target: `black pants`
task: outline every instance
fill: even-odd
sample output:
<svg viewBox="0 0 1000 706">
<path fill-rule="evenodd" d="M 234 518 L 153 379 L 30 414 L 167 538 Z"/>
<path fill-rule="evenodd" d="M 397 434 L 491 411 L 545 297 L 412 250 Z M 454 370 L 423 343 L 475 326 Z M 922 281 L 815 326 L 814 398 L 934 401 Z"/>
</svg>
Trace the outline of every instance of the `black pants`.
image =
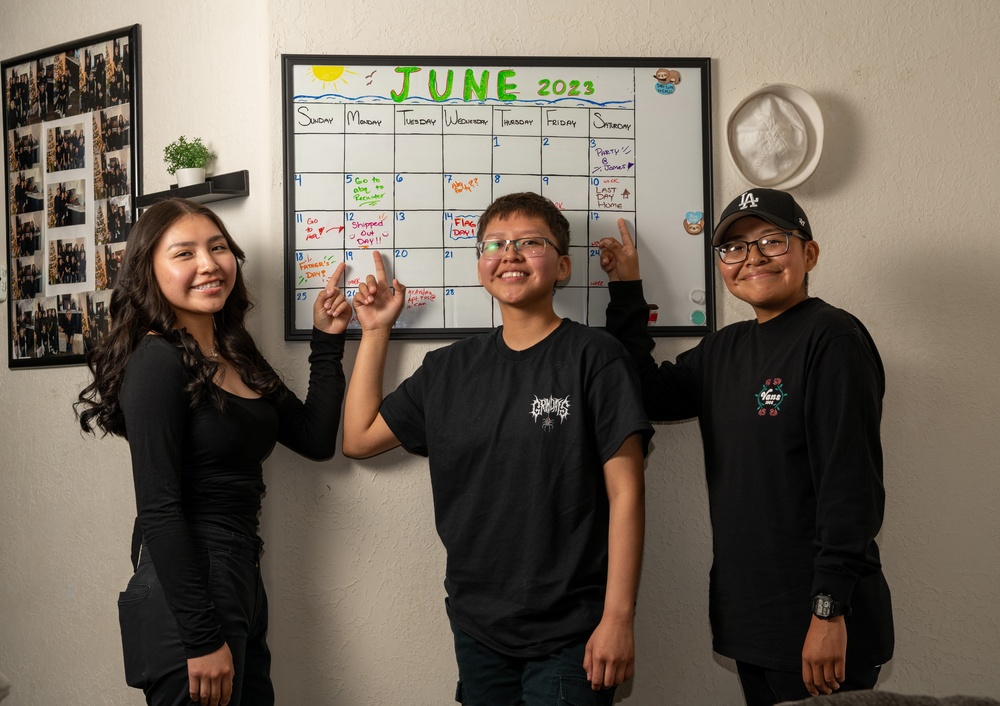
<svg viewBox="0 0 1000 706">
<path fill-rule="evenodd" d="M 269 674 L 271 658 L 266 642 L 267 620 L 267 600 L 260 574 L 258 562 L 261 540 L 202 525 L 192 526 L 192 534 L 202 551 L 208 571 L 208 589 L 223 628 L 223 634 L 233 656 L 235 676 L 230 706 L 274 706 L 274 693 Z M 187 660 L 176 622 L 168 606 L 147 548 L 142 546 L 135 574 L 118 600 L 126 679 L 129 685 L 144 690 L 147 703 L 153 706 L 191 706 Z"/>
<path fill-rule="evenodd" d="M 789 672 L 769 669 L 737 661 L 737 668 L 747 706 L 772 706 L 781 702 L 808 699 L 810 695 L 803 682 L 801 672 Z M 877 681 L 881 666 L 857 669 L 847 665 L 846 678 L 835 693 L 873 689 Z"/>
<path fill-rule="evenodd" d="M 459 676 L 455 700 L 466 706 L 610 706 L 614 701 L 615 687 L 594 692 L 583 668 L 583 664 L 586 642 L 568 646 L 543 657 L 531 658 L 516 658 L 500 653 L 469 635 L 452 623 Z"/>
</svg>

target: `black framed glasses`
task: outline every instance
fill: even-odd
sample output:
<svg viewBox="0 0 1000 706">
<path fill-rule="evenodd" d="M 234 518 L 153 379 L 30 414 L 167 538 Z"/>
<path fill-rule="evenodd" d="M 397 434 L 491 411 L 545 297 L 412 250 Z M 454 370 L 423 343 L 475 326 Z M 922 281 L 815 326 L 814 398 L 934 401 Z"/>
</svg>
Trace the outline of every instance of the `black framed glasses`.
<svg viewBox="0 0 1000 706">
<path fill-rule="evenodd" d="M 546 246 L 552 245 L 553 249 L 557 247 L 547 239 L 540 237 L 525 237 L 517 239 L 502 239 L 481 241 L 475 246 L 483 259 L 490 260 L 500 259 L 507 250 L 508 246 L 512 246 L 515 252 L 525 257 L 538 257 L 544 254 Z"/>
<path fill-rule="evenodd" d="M 806 241 L 805 237 L 789 231 L 780 231 L 764 235 L 753 241 L 732 240 L 715 247 L 723 264 L 738 264 L 743 262 L 747 259 L 751 246 L 756 245 L 761 255 L 768 258 L 775 257 L 785 254 L 788 250 L 791 237 L 797 237 Z"/>
</svg>

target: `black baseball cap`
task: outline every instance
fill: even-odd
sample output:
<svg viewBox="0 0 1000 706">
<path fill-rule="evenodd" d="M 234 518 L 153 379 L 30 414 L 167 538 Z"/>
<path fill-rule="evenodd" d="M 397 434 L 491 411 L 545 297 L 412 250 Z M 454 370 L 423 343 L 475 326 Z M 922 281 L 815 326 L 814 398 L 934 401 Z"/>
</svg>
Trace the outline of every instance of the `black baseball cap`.
<svg viewBox="0 0 1000 706">
<path fill-rule="evenodd" d="M 755 216 L 773 224 L 782 229 L 798 231 L 812 241 L 811 229 L 807 215 L 788 192 L 764 188 L 756 188 L 744 192 L 730 203 L 723 212 L 720 220 L 714 231 L 712 241 L 713 247 L 723 243 L 729 227 L 739 219 L 749 216 Z"/>
</svg>

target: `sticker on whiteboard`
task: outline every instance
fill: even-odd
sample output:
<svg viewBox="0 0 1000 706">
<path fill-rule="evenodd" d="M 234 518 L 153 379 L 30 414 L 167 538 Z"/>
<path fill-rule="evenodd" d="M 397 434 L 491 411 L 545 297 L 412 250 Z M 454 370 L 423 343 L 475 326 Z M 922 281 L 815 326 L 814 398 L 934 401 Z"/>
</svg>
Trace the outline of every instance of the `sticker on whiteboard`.
<svg viewBox="0 0 1000 706">
<path fill-rule="evenodd" d="M 665 95 L 670 95 L 674 93 L 676 85 L 681 82 L 681 77 L 679 71 L 661 68 L 659 68 L 654 75 L 657 81 L 655 88 L 658 93 Z"/>
<path fill-rule="evenodd" d="M 697 235 L 703 232 L 704 224 L 704 214 L 700 211 L 690 211 L 685 214 L 685 217 L 683 223 L 685 231 L 691 235 Z"/>
</svg>

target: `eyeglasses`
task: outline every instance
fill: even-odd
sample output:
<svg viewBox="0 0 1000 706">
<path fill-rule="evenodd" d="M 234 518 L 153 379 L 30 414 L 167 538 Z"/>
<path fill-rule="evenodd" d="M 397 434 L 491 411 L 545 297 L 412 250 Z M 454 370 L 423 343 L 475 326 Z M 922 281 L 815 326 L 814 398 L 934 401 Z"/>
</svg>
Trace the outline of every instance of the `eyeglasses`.
<svg viewBox="0 0 1000 706">
<path fill-rule="evenodd" d="M 507 239 L 487 240 L 477 243 L 476 247 L 483 259 L 490 260 L 500 259 L 506 252 L 508 246 L 512 246 L 515 252 L 525 257 L 538 257 L 543 255 L 548 244 L 554 248 L 558 247 L 545 238 L 537 237 L 526 237 L 517 239 Z"/>
<path fill-rule="evenodd" d="M 751 246 L 756 245 L 761 255 L 768 258 L 780 256 L 788 251 L 791 236 L 805 240 L 805 237 L 788 231 L 772 232 L 752 241 L 732 240 L 715 247 L 723 264 L 737 264 L 745 261 L 749 254 Z"/>
</svg>

